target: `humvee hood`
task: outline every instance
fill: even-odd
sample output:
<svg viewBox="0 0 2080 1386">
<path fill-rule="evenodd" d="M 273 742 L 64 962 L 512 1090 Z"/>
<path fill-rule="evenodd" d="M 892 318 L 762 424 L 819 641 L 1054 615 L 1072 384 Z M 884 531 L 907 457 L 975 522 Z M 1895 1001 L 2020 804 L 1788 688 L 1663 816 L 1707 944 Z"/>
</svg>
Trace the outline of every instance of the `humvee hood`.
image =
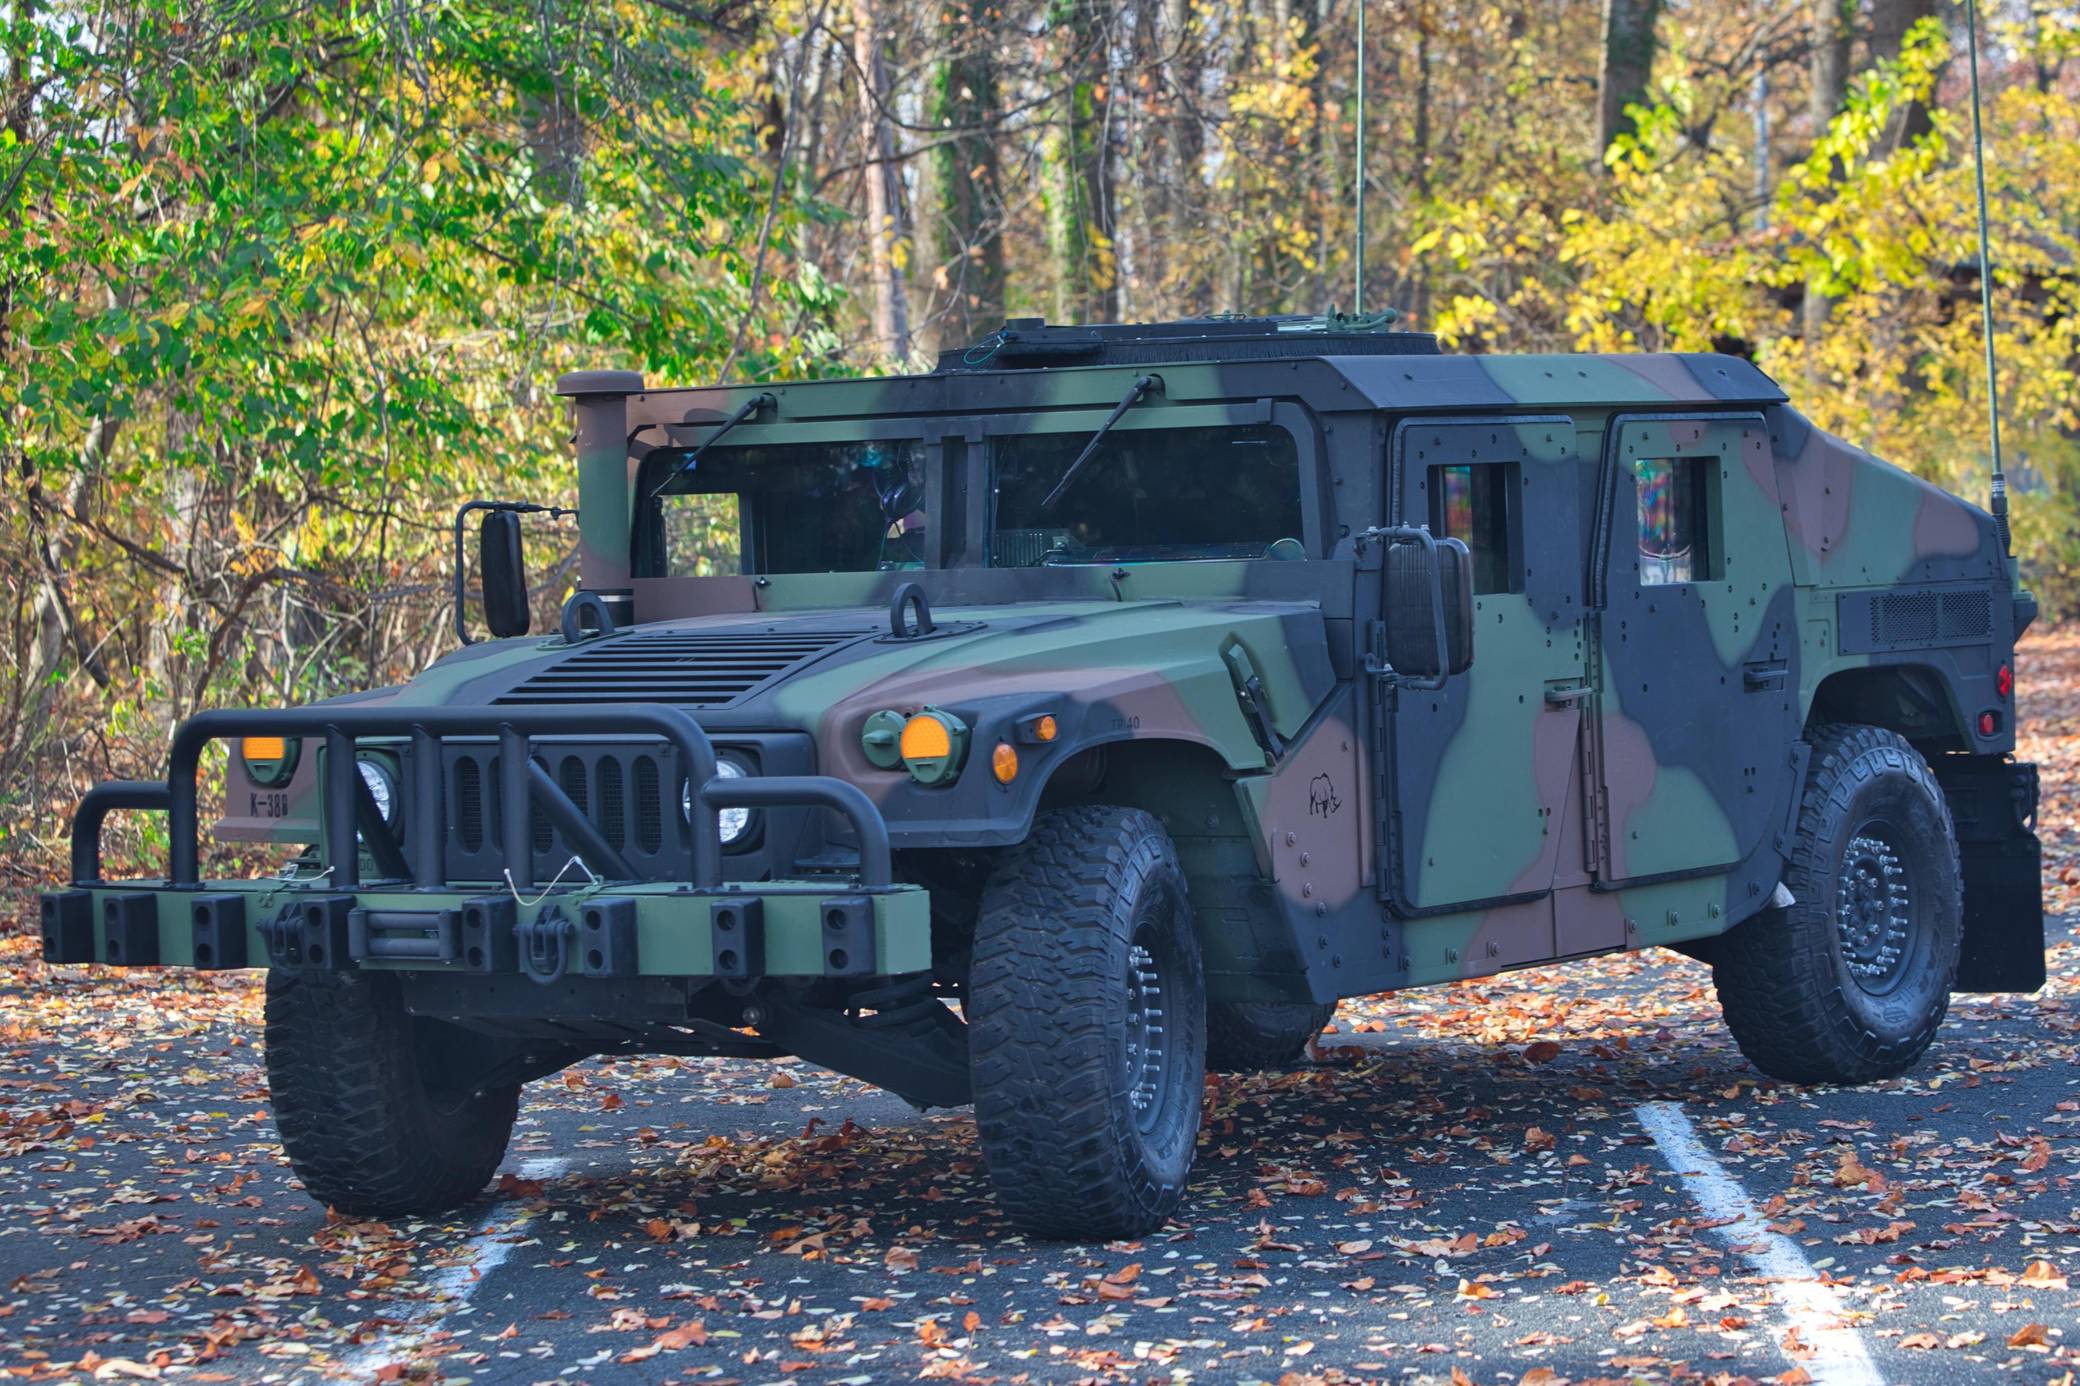
<svg viewBox="0 0 2080 1386">
<path fill-rule="evenodd" d="M 912 640 L 893 637 L 886 608 L 846 608 L 758 615 L 726 614 L 658 622 L 578 643 L 523 638 L 474 646 L 442 661 L 394 693 L 397 701 L 453 705 L 523 706 L 662 702 L 683 707 L 713 729 L 811 730 L 830 752 L 856 752 L 858 724 L 874 711 L 934 706 L 977 713 L 1004 700 L 1041 699 L 1103 711 L 1092 725 L 1097 740 L 1114 721 L 1122 733 L 1171 735 L 1213 746 L 1238 767 L 1262 762 L 1253 735 L 1236 704 L 1234 649 L 1264 682 L 1272 723 L 1283 736 L 1298 731 L 1335 683 L 1322 611 L 1315 603 L 1225 599 L 1049 602 L 939 610 L 932 633 Z"/>
</svg>

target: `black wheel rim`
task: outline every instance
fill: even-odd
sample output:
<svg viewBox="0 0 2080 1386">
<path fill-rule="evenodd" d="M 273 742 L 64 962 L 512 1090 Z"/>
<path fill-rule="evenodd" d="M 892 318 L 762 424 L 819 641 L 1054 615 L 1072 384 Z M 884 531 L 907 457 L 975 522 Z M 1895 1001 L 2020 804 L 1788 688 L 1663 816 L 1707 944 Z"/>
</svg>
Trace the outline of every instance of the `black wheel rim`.
<svg viewBox="0 0 2080 1386">
<path fill-rule="evenodd" d="M 1858 827 L 1845 849 L 1838 876 L 1837 931 L 1843 967 L 1858 988 L 1875 996 L 1894 990 L 1906 974 L 1918 940 L 1913 864 L 1899 846 L 1900 834 L 1883 820 L 1869 820 Z"/>
<path fill-rule="evenodd" d="M 1123 1057 L 1123 1080 L 1135 1127 L 1144 1132 L 1153 1131 L 1163 1112 L 1173 1047 L 1168 1040 L 1164 967 L 1146 938 L 1137 936 L 1127 956 L 1126 1038 Z"/>
</svg>

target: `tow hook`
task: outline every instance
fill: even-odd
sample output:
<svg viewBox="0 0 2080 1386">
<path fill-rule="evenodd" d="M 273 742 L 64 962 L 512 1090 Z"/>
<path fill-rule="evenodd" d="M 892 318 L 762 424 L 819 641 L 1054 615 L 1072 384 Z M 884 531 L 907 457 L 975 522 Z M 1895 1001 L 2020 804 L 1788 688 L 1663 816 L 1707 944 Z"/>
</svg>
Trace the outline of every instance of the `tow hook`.
<svg viewBox="0 0 2080 1386">
<path fill-rule="evenodd" d="M 552 904 L 531 920 L 520 920 L 512 927 L 518 948 L 520 970 L 537 984 L 550 985 L 560 980 L 569 968 L 577 924 Z"/>
</svg>

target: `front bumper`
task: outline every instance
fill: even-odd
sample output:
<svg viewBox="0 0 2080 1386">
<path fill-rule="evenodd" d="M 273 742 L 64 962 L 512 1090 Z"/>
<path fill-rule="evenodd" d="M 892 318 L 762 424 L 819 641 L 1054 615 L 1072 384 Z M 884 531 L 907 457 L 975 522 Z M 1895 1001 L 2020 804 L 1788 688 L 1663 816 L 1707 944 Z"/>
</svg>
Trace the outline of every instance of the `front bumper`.
<svg viewBox="0 0 2080 1386">
<path fill-rule="evenodd" d="M 872 978 L 926 972 L 932 966 L 927 892 L 913 886 L 866 892 L 816 882 L 773 882 L 701 893 L 665 883 L 618 883 L 518 900 L 510 893 L 368 888 L 345 894 L 316 881 L 216 880 L 181 888 L 159 880 L 96 884 L 42 895 L 42 951 L 47 962 L 230 969 L 267 966 L 325 969 L 432 970 L 460 974 L 521 975 L 547 983 L 569 977 L 671 976 L 750 982 L 765 978 Z"/>
<path fill-rule="evenodd" d="M 174 737 L 167 782 L 111 782 L 90 791 L 73 818 L 73 888 L 42 896 L 43 955 L 50 962 L 222 969 L 255 966 L 522 975 L 546 983 L 566 977 L 670 976 L 750 983 L 763 978 L 871 978 L 923 973 L 931 967 L 929 903 L 925 890 L 892 881 L 887 828 L 874 804 L 851 783 L 819 776 L 717 777 L 714 749 L 694 719 L 671 707 L 400 708 L 357 706 L 205 713 L 183 724 Z M 493 881 L 460 885 L 442 879 L 454 829 L 444 813 L 417 811 L 402 838 L 384 824 L 357 773 L 325 777 L 319 870 L 289 879 L 202 881 L 197 876 L 196 774 L 202 748 L 213 739 L 276 734 L 320 740 L 328 766 L 352 765 L 361 738 L 409 738 L 421 771 L 412 791 L 421 806 L 441 803 L 442 741 L 495 738 L 501 763 L 527 772 L 497 776 L 502 871 Z M 674 748 L 693 785 L 687 880 L 641 879 L 534 758 L 535 739 L 631 734 L 653 735 Z M 851 879 L 724 883 L 717 812 L 733 806 L 821 808 L 845 818 L 860 849 Z M 101 877 L 100 830 L 108 811 L 164 811 L 168 816 L 169 872 L 161 879 L 109 882 Z M 586 867 L 582 885 L 534 888 L 535 827 L 546 821 Z M 660 813 L 679 818 L 681 784 L 659 783 Z"/>
</svg>

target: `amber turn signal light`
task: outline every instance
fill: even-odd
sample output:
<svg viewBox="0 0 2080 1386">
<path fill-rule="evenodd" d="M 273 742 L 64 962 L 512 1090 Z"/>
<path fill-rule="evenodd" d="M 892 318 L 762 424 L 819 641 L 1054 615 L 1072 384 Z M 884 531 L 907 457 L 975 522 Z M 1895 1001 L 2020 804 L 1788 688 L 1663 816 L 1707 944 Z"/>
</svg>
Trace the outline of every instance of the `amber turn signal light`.
<svg viewBox="0 0 2080 1386">
<path fill-rule="evenodd" d="M 951 783 L 958 775 L 965 757 L 969 732 L 966 724 L 957 717 L 940 709 L 926 707 L 905 721 L 899 739 L 900 758 L 914 780 L 926 787 Z"/>
<path fill-rule="evenodd" d="M 277 761 L 285 758 L 287 753 L 286 739 L 278 736 L 256 736 L 244 738 L 241 746 L 242 752 L 248 761 Z"/>
<path fill-rule="evenodd" d="M 290 779 L 296 767 L 300 742 L 279 736 L 250 736 L 240 739 L 239 752 L 247 773 L 254 783 L 265 788 L 279 787 Z"/>
<path fill-rule="evenodd" d="M 1046 744 L 1054 742 L 1059 735 L 1059 726 L 1055 715 L 1043 713 L 1020 719 L 1016 725 L 1016 739 L 1027 744 Z"/>
<path fill-rule="evenodd" d="M 951 754 L 952 738 L 945 724 L 936 717 L 918 714 L 907 721 L 901 734 L 900 748 L 904 759 L 940 758 Z"/>
<path fill-rule="evenodd" d="M 998 742 L 992 751 L 991 766 L 993 775 L 1000 784 L 1008 784 L 1018 775 L 1019 761 L 1016 749 L 1007 742 Z"/>
</svg>

